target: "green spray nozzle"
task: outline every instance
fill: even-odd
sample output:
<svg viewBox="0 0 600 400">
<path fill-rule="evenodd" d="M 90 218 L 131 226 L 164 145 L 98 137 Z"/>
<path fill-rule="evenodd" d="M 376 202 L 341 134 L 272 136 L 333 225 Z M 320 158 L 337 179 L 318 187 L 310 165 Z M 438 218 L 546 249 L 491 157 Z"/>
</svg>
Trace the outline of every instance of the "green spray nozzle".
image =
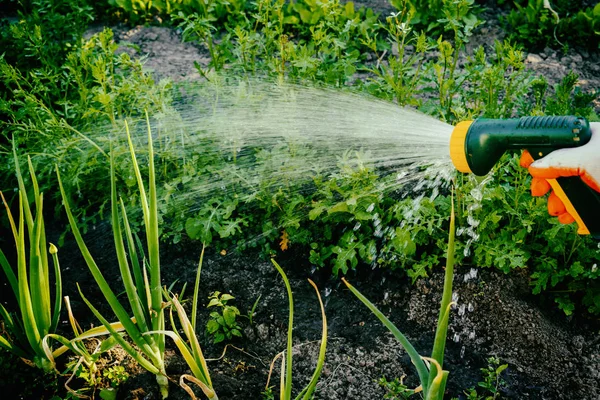
<svg viewBox="0 0 600 400">
<path fill-rule="evenodd" d="M 450 154 L 454 165 L 460 172 L 486 175 L 508 149 L 526 149 L 536 161 L 554 150 L 581 146 L 590 141 L 591 131 L 588 121 L 584 118 L 573 116 L 545 116 L 543 117 L 526 117 L 515 119 L 487 119 L 483 118 L 472 121 L 463 121 L 455 127 L 450 140 Z M 548 180 L 557 196 L 563 201 L 567 210 L 577 221 L 580 234 L 591 234 L 600 240 L 600 194 L 589 187 L 578 177 L 564 177 L 553 180 Z"/>
</svg>

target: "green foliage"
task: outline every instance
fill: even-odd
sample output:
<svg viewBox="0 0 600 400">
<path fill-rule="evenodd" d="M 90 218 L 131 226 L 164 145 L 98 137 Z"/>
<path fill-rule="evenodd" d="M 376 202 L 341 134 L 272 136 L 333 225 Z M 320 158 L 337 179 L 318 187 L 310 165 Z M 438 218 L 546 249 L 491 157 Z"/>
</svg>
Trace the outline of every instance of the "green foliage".
<svg viewBox="0 0 600 400">
<path fill-rule="evenodd" d="M 18 184 L 18 218 L 14 218 L 7 202 L 1 191 L 0 196 L 7 212 L 17 257 L 16 270 L 11 266 L 4 252 L 0 249 L 0 266 L 14 296 L 17 306 L 16 310 L 8 310 L 0 303 L 0 317 L 4 326 L 0 335 L 0 347 L 10 351 L 30 364 L 49 372 L 55 368 L 54 357 L 59 355 L 58 351 L 53 354 L 45 342 L 47 336 L 54 334 L 57 328 L 61 309 L 62 285 L 61 274 L 56 245 L 47 242 L 46 229 L 43 212 L 43 194 L 40 190 L 33 165 L 28 157 L 29 174 L 31 181 L 31 187 L 27 189 L 22 175 L 19 160 L 13 147 L 13 156 Z M 51 264 L 49 258 L 53 259 Z"/>
<path fill-rule="evenodd" d="M 240 313 L 238 308 L 228 303 L 236 298 L 228 294 L 215 291 L 209 297 L 209 302 L 206 308 L 216 307 L 218 311 L 212 311 L 206 325 L 206 331 L 212 339 L 214 344 L 227 340 L 231 340 L 235 337 L 242 337 L 242 329 L 236 320 Z"/>
<path fill-rule="evenodd" d="M 395 378 L 391 381 L 388 381 L 385 377 L 381 377 L 378 382 L 379 386 L 380 386 L 386 390 L 386 394 L 384 395 L 383 399 L 390 400 L 406 400 L 416 392 L 403 384 L 403 378 Z"/>
<path fill-rule="evenodd" d="M 597 49 L 600 44 L 600 4 L 583 9 L 571 2 L 559 1 L 555 8 L 546 8 L 543 0 L 528 0 L 514 3 L 515 8 L 503 20 L 510 33 L 510 39 L 524 44 L 533 49 L 541 49 L 548 45 L 556 47 L 574 46 L 592 49 Z"/>
<path fill-rule="evenodd" d="M 487 360 L 489 366 L 485 368 L 481 368 L 482 375 L 484 380 L 478 383 L 478 388 L 472 388 L 464 392 L 468 400 L 495 400 L 499 398 L 500 394 L 499 390 L 505 383 L 501 376 L 502 372 L 508 367 L 508 364 L 504 364 L 500 365 L 500 360 L 495 357 L 491 357 Z"/>
</svg>

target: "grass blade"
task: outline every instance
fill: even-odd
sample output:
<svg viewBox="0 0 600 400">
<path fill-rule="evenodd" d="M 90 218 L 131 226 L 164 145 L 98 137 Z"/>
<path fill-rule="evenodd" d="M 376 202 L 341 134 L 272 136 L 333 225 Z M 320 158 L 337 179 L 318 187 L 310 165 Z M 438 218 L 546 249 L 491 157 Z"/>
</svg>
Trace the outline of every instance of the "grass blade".
<svg viewBox="0 0 600 400">
<path fill-rule="evenodd" d="M 204 242 L 203 245 L 199 261 L 196 277 L 193 296 L 192 305 L 192 321 L 191 323 L 194 331 L 196 331 L 197 308 L 198 300 L 198 296 L 200 281 L 201 271 L 206 244 Z"/>
</svg>

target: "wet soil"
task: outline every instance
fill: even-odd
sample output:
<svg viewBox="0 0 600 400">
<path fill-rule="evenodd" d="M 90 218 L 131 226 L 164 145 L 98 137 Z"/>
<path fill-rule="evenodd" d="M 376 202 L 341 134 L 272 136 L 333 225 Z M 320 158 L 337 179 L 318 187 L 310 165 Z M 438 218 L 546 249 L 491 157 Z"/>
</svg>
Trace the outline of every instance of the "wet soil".
<svg viewBox="0 0 600 400">
<path fill-rule="evenodd" d="M 493 355 L 509 365 L 503 376 L 506 383 L 500 387 L 501 399 L 600 399 L 600 322 L 582 316 L 569 318 L 542 297 L 531 295 L 527 272 L 505 275 L 492 270 L 462 266 L 455 273 L 453 298 L 456 302 L 450 320 L 445 366 L 450 372 L 446 397 L 464 398 L 463 391 L 482 380 L 480 369 L 487 366 L 487 359 Z M 339 279 L 332 278 L 327 271 L 314 271 L 293 248 L 276 257 L 288 275 L 293 291 L 295 308 L 294 323 L 294 387 L 296 392 L 309 381 L 316 363 L 322 326 L 317 298 L 306 278 L 315 281 L 324 300 L 329 332 L 326 361 L 316 394 L 316 399 L 382 399 L 385 392 L 377 383 L 380 377 L 392 378 L 406 376 L 404 382 L 410 387 L 418 386 L 417 374 L 406 352 L 368 309 L 346 289 Z M 269 260 L 263 260 L 259 254 L 220 254 L 216 248 L 207 252 L 202 271 L 199 321 L 203 325 L 209 316 L 206 307 L 209 294 L 216 290 L 234 295 L 234 303 L 245 315 L 260 296 L 252 326 L 245 318 L 239 318 L 245 336 L 227 346 L 220 344 L 214 345 L 206 334 L 199 334 L 216 389 L 221 399 L 259 399 L 267 381 L 271 360 L 280 352 L 285 350 L 288 318 L 288 301 L 283 281 Z M 347 279 L 376 304 L 406 335 L 420 353 L 426 356 L 431 351 L 445 272 L 441 266 L 432 271 L 430 277 L 413 284 L 397 272 L 371 269 L 365 266 Z M 190 289 L 194 282 L 200 249 L 197 243 L 175 245 L 161 248 L 163 284 L 169 285 L 174 282 L 177 291 L 186 283 Z M 77 281 L 86 294 L 107 316 L 111 314 L 74 245 L 70 244 L 61 250 L 62 260 L 70 260 L 64 274 L 66 292 L 73 291 Z M 92 253 L 117 292 L 120 288 L 116 259 L 107 225 L 88 237 Z M 125 363 L 133 376 L 120 388 L 119 399 L 159 399 L 153 376 L 132 363 Z M 167 354 L 167 372 L 174 381 L 171 385 L 171 399 L 189 398 L 175 383 L 180 375 L 190 371 L 170 342 Z M 97 324 L 75 292 L 71 296 L 75 314 L 84 327 Z M 270 382 L 277 384 L 279 377 L 277 364 Z"/>
</svg>

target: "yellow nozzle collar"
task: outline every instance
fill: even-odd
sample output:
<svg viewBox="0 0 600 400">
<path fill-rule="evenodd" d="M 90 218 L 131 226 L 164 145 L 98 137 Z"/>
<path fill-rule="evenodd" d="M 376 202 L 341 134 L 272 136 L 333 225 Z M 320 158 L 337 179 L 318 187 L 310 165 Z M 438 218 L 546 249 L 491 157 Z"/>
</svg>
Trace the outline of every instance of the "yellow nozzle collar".
<svg viewBox="0 0 600 400">
<path fill-rule="evenodd" d="M 465 142 L 469 128 L 473 121 L 463 121 L 455 126 L 450 139 L 450 157 L 456 169 L 461 172 L 466 173 L 470 173 L 472 172 L 467 160 Z"/>
</svg>

